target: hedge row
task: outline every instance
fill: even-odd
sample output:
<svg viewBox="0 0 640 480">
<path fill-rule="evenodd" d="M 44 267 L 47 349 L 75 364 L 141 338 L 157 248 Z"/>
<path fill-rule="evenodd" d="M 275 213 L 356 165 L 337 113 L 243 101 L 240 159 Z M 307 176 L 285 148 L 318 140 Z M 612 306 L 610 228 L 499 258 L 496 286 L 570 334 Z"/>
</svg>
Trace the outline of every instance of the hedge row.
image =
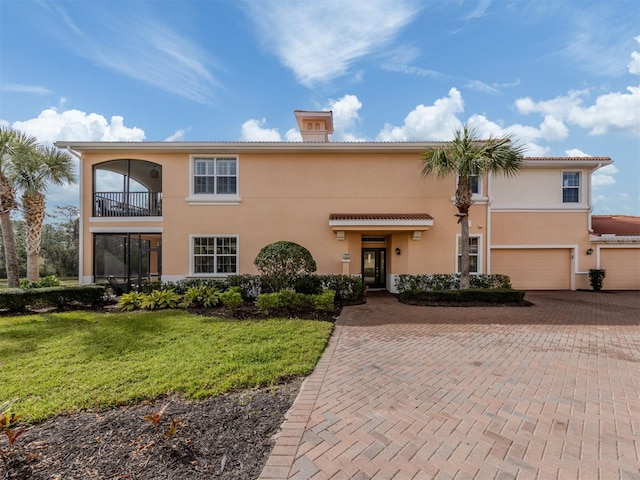
<svg viewBox="0 0 640 480">
<path fill-rule="evenodd" d="M 266 276 L 245 274 L 243 275 L 232 275 L 222 279 L 187 279 L 174 282 L 152 283 L 145 285 L 143 291 L 148 293 L 153 290 L 166 289 L 172 289 L 181 296 L 191 287 L 207 286 L 217 291 L 225 291 L 232 287 L 238 287 L 243 298 L 247 301 L 254 301 L 260 294 L 273 293 L 268 286 L 272 284 Z M 354 302 L 364 299 L 365 287 L 361 277 L 354 277 L 346 275 L 321 275 L 309 274 L 295 277 L 285 288 L 300 293 L 310 295 L 318 295 L 327 290 L 332 290 L 336 292 L 336 300 L 340 302 Z"/>
<path fill-rule="evenodd" d="M 83 286 L 74 286 L 54 287 L 31 289 L 12 289 L 0 290 L 0 310 L 8 310 L 12 312 L 18 312 L 27 310 L 29 308 L 47 308 L 52 307 L 60 309 L 73 306 L 94 307 L 104 304 L 106 299 L 105 290 L 105 286 L 97 285 L 87 285 Z"/>
<path fill-rule="evenodd" d="M 395 284 L 399 293 L 411 291 L 453 290 L 460 288 L 460 274 L 433 274 L 413 275 L 403 274 L 396 277 Z M 510 278 L 507 275 L 495 274 L 470 275 L 470 288 L 475 289 L 507 289 L 511 288 Z"/>
<path fill-rule="evenodd" d="M 400 301 L 406 303 L 479 303 L 502 304 L 508 304 L 521 302 L 525 295 L 524 291 L 509 289 L 495 289 L 473 288 L 474 289 L 454 290 L 439 290 L 419 291 L 415 290 L 402 292 L 399 296 Z"/>
</svg>

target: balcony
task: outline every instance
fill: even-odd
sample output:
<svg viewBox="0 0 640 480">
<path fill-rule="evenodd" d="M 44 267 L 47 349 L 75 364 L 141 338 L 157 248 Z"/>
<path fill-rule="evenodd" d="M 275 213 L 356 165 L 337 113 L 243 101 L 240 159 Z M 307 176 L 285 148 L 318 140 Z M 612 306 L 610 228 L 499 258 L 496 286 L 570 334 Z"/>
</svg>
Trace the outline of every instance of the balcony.
<svg viewBox="0 0 640 480">
<path fill-rule="evenodd" d="M 93 217 L 139 217 L 162 216 L 162 192 L 94 192 L 94 206 Z"/>
</svg>

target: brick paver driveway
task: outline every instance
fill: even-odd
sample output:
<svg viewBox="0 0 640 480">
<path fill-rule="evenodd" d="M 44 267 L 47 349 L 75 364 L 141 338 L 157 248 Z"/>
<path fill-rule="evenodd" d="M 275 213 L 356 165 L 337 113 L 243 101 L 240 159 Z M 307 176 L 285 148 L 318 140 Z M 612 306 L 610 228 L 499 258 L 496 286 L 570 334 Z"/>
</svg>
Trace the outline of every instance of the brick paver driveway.
<svg viewBox="0 0 640 480">
<path fill-rule="evenodd" d="M 345 308 L 322 360 L 306 382 L 281 431 L 260 479 L 537 479 L 640 479 L 640 294 L 636 292 L 595 293 L 587 292 L 529 292 L 525 298 L 534 303 L 531 307 L 467 308 L 416 307 L 401 305 L 391 296 L 371 297 L 366 305 Z"/>
</svg>

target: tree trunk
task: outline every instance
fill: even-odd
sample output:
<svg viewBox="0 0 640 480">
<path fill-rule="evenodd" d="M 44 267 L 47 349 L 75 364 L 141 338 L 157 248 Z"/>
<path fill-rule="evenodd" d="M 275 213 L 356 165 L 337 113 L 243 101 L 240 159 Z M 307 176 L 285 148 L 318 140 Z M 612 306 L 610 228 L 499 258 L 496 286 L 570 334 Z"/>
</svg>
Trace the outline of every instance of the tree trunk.
<svg viewBox="0 0 640 480">
<path fill-rule="evenodd" d="M 460 289 L 468 289 L 470 285 L 470 257 L 469 234 L 469 221 L 468 214 L 470 207 L 473 203 L 472 198 L 471 179 L 467 176 L 459 176 L 458 185 L 456 191 L 455 204 L 458 209 L 459 222 L 461 226 L 461 251 L 460 282 Z"/>
<path fill-rule="evenodd" d="M 461 213 L 460 221 L 461 227 L 461 266 L 460 289 L 468 289 L 470 285 L 470 257 L 469 234 L 469 228 L 468 213 Z"/>
<path fill-rule="evenodd" d="M 5 256 L 5 260 L 8 283 L 8 287 L 13 288 L 18 288 L 20 279 L 19 264 L 13 228 L 10 216 L 12 210 L 18 207 L 15 197 L 15 189 L 11 183 L 5 175 L 0 174 L 0 227 L 2 231 Z"/>
<path fill-rule="evenodd" d="M 0 226 L 2 230 L 4 248 L 6 269 L 9 288 L 18 288 L 20 284 L 19 266 L 15 239 L 10 217 L 10 210 L 6 210 L 1 212 L 0 213 Z"/>
<path fill-rule="evenodd" d="M 28 195 L 23 195 L 22 200 L 23 210 L 23 214 L 26 226 L 27 275 L 27 279 L 33 282 L 39 281 L 39 263 L 43 223 L 45 215 L 45 199 L 43 194 L 39 193 Z"/>
</svg>

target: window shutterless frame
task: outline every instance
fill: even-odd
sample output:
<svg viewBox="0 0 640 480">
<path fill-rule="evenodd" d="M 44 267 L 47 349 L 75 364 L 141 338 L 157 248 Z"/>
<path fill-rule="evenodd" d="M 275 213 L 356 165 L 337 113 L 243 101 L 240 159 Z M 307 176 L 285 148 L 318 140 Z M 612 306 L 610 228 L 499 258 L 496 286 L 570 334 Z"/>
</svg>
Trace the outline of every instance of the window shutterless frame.
<svg viewBox="0 0 640 480">
<path fill-rule="evenodd" d="M 580 177 L 580 172 L 572 171 L 562 171 L 562 203 L 580 203 L 581 198 Z"/>
<path fill-rule="evenodd" d="M 224 276 L 238 273 L 239 269 L 238 239 L 238 235 L 190 235 L 190 275 L 195 276 Z"/>
</svg>

